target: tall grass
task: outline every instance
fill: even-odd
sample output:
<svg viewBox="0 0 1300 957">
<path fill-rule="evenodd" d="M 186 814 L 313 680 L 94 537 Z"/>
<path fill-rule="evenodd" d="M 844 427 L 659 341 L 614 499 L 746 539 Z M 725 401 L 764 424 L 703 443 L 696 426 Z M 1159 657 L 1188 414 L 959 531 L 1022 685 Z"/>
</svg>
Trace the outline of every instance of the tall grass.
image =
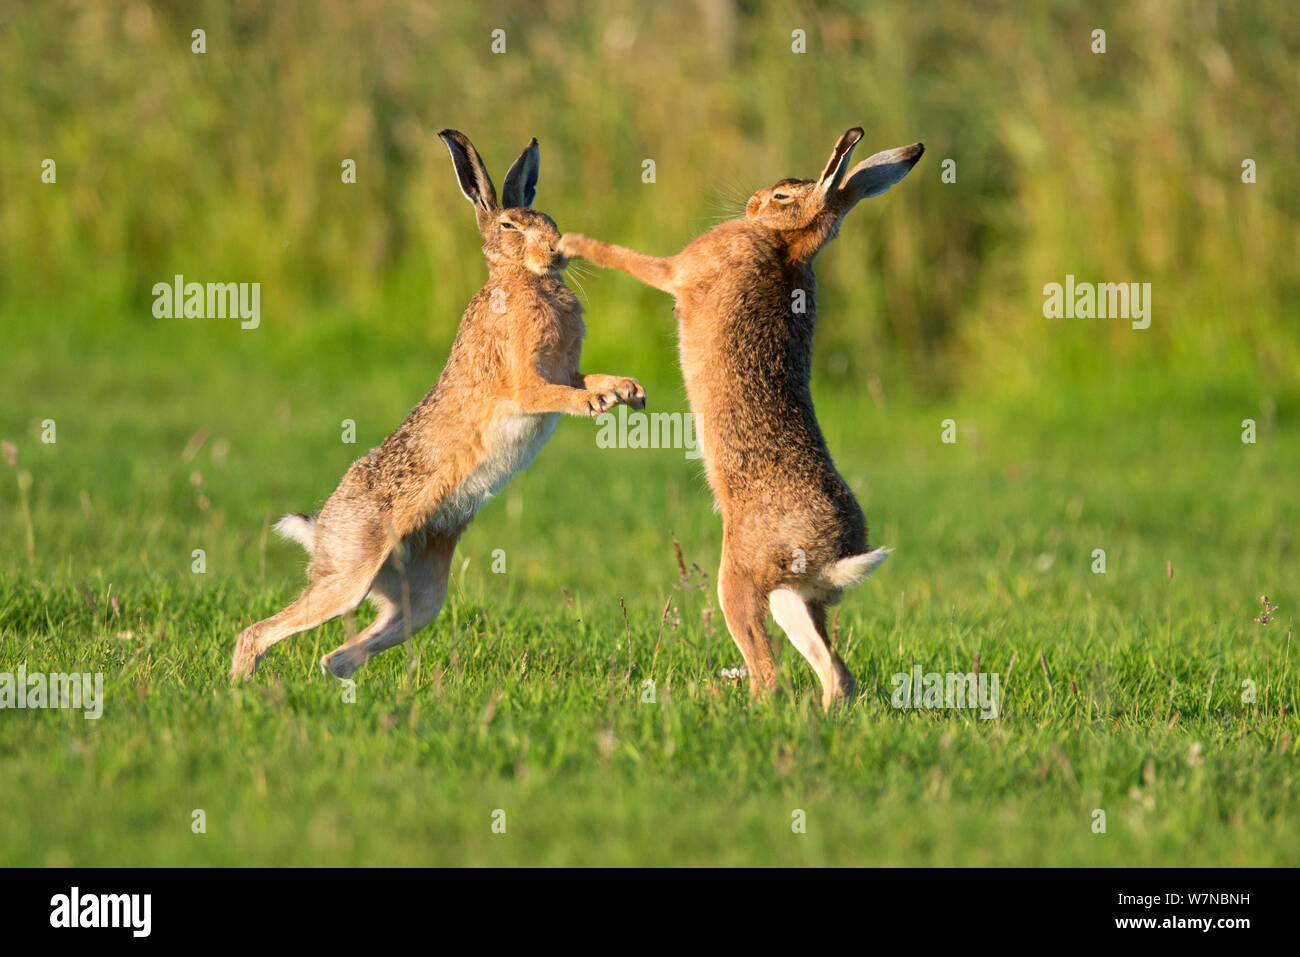
<svg viewBox="0 0 1300 957">
<path fill-rule="evenodd" d="M 434 132 L 447 125 L 469 132 L 498 178 L 531 134 L 543 143 L 540 205 L 566 227 L 661 253 L 675 250 L 754 189 L 785 175 L 815 176 L 837 134 L 854 123 L 867 128 L 864 151 L 922 139 L 929 152 L 904 186 L 860 209 L 822 261 L 820 375 L 827 384 L 877 378 L 888 388 L 1006 388 L 1028 392 L 1057 381 L 1102 382 L 1116 369 L 1173 368 L 1186 377 L 1271 391 L 1293 389 L 1300 356 L 1295 303 L 1300 287 L 1296 91 L 1300 11 L 1292 2 L 1095 4 L 1065 0 L 1018 10 L 960 0 L 914 3 L 536 3 L 151 3 L 8 3 L 0 13 L 0 130 L 2 334 L 13 345 L 58 302 L 102 311 L 106 322 L 152 323 L 149 287 L 177 272 L 202 280 L 260 280 L 269 336 L 298 337 L 323 309 L 374 324 L 398 340 L 444 345 L 483 269 L 472 220 Z M 618 277 L 587 282 L 595 355 L 664 369 L 674 362 L 664 298 Z M 1120 322 L 1044 319 L 1041 287 L 1069 273 L 1088 280 L 1153 282 L 1154 323 L 1141 333 Z M 57 184 L 40 182 L 43 159 L 57 161 Z M 191 30 L 206 30 L 207 53 L 191 53 Z M 356 185 L 340 181 L 344 158 L 357 161 Z M 506 30 L 506 53 L 491 53 L 491 30 Z M 941 183 L 942 160 L 956 160 L 957 183 Z M 794 29 L 807 31 L 807 54 L 790 51 Z M 1092 30 L 1106 29 L 1107 53 L 1092 53 Z M 1245 158 L 1257 162 L 1258 182 L 1240 181 Z M 656 183 L 642 183 L 643 160 L 656 161 Z"/>
</svg>

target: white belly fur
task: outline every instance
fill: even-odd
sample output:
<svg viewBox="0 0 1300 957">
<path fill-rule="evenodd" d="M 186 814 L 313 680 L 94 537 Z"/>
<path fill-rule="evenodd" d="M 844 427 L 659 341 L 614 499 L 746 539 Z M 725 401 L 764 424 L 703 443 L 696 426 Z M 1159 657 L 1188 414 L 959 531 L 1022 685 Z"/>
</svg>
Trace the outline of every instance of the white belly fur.
<svg viewBox="0 0 1300 957">
<path fill-rule="evenodd" d="M 497 419 L 487 440 L 488 453 L 485 459 L 440 506 L 426 524 L 426 530 L 433 532 L 444 532 L 462 526 L 473 518 L 486 502 L 500 492 L 511 479 L 529 465 L 553 433 L 560 417 L 559 413 L 507 414 Z"/>
</svg>

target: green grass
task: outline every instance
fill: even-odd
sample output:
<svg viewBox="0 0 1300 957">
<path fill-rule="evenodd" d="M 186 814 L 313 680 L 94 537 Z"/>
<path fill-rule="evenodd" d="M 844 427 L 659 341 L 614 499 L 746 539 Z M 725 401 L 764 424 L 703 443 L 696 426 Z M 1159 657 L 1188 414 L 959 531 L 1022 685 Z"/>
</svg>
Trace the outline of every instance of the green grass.
<svg viewBox="0 0 1300 957">
<path fill-rule="evenodd" d="M 319 503 L 351 460 L 395 424 L 436 375 L 446 342 L 399 348 L 320 316 L 316 349 L 211 325 L 114 322 L 71 312 L 45 324 L 5 323 L 25 332 L 0 393 L 0 435 L 18 446 L 17 470 L 0 464 L 0 669 L 103 671 L 107 688 L 102 719 L 55 711 L 0 712 L 0 864 L 1296 864 L 1297 653 L 1294 649 L 1296 398 L 1117 380 L 1086 396 L 926 403 L 837 392 L 817 395 L 837 463 L 867 506 L 874 543 L 895 545 L 896 555 L 844 601 L 838 631 L 861 695 L 850 710 L 823 717 L 814 674 L 782 637 L 775 641 L 784 691 L 762 704 L 718 673 L 741 662 L 712 605 L 720 529 L 697 463 L 674 451 L 597 450 L 593 423 L 567 420 L 534 465 L 486 509 L 464 538 L 447 607 L 432 627 L 358 672 L 355 704 L 314 663 L 344 637 L 340 621 L 284 642 L 268 655 L 254 685 L 232 688 L 224 676 L 238 629 L 289 601 L 301 584 L 302 553 L 264 534 L 266 517 Z M 1003 716 L 985 721 L 963 711 L 898 711 L 890 706 L 891 675 L 911 669 L 967 672 L 978 653 L 981 670 L 1002 675 Z M 681 408 L 679 379 L 646 379 L 654 409 Z M 710 576 L 680 583 L 671 541 Z M 1267 421 L 1255 446 L 1239 441 L 1243 417 Z M 1272 625 L 1255 624 L 1261 593 L 1282 607 Z M 358 445 L 339 442 L 341 419 L 358 421 Z M 943 418 L 959 423 L 956 445 L 939 442 Z M 57 443 L 39 442 L 42 419 L 56 419 Z M 353 359 L 335 344 L 348 335 L 365 343 Z M 191 573 L 192 549 L 206 550 L 207 574 Z M 1092 574 L 1093 548 L 1106 549 L 1107 573 Z M 206 811 L 207 834 L 191 833 L 191 811 Z M 209 437 L 187 461 L 183 450 L 200 429 Z M 25 514 L 16 472 L 32 475 Z M 1106 811 L 1106 834 L 1092 833 L 1093 809 Z M 791 832 L 794 810 L 807 812 L 806 834 Z M 493 550 L 505 550 L 506 574 L 491 572 Z M 506 834 L 492 833 L 493 810 L 506 811 Z M 1242 703 L 1246 679 L 1258 686 L 1258 702 Z M 640 700 L 653 677 L 657 702 Z M 634 361 L 604 371 L 637 373 Z"/>
</svg>

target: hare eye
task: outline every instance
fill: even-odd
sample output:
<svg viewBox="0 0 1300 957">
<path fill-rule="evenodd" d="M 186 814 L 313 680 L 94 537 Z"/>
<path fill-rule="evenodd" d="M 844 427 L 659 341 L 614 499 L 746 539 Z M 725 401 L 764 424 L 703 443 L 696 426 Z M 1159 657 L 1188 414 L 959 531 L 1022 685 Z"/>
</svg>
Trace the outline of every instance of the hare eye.
<svg viewBox="0 0 1300 957">
<path fill-rule="evenodd" d="M 782 202 L 787 201 L 792 197 L 788 194 L 784 193 L 773 193 L 773 199 Z"/>
<path fill-rule="evenodd" d="M 509 222 L 503 221 L 500 223 L 502 229 L 514 230 L 518 228 L 513 224 Z"/>
</svg>

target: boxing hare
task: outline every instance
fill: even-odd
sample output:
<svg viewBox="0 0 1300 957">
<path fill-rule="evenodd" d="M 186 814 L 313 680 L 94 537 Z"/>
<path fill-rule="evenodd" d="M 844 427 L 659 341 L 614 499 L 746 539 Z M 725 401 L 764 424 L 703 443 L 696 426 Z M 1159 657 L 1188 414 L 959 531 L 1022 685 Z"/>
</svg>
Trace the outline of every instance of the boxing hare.
<svg viewBox="0 0 1300 957">
<path fill-rule="evenodd" d="M 718 594 L 728 628 L 744 658 L 755 695 L 775 686 L 775 675 L 765 623 L 767 610 L 817 672 L 823 689 L 823 707 L 852 698 L 855 681 L 828 641 L 825 610 L 887 557 L 888 549 L 867 550 L 866 519 L 848 486 L 835 469 L 814 412 L 809 383 L 816 310 L 814 260 L 858 201 L 891 188 L 916 164 L 924 149 L 920 143 L 876 154 L 849 170 L 850 157 L 863 132 L 853 127 L 840 138 L 818 180 L 784 179 L 750 197 L 744 218 L 722 224 L 692 241 L 676 257 L 656 258 L 571 233 L 561 238 L 560 252 L 620 269 L 676 298 L 681 363 L 691 407 L 697 415 L 707 475 L 724 520 Z"/>
<path fill-rule="evenodd" d="M 368 596 L 378 613 L 369 626 L 321 659 L 321 667 L 344 678 L 374 655 L 401 642 L 431 622 L 440 611 L 446 592 L 451 558 L 457 540 L 482 506 L 530 462 L 552 433 L 561 413 L 594 417 L 620 402 L 643 409 L 646 393 L 633 378 L 578 373 L 584 327 L 580 305 L 559 274 L 568 261 L 557 251 L 558 229 L 549 216 L 531 209 L 539 174 L 539 148 L 534 138 L 507 172 L 499 207 L 494 187 L 476 149 L 462 133 L 446 129 L 438 135 L 449 150 L 461 191 L 473 203 L 489 272 L 488 281 L 469 303 L 438 383 L 383 443 L 353 464 L 317 516 L 288 515 L 276 527 L 281 534 L 298 541 L 310 552 L 309 585 L 298 599 L 282 611 L 243 630 L 235 648 L 230 676 L 250 678 L 268 649 L 281 640 L 353 610 Z"/>
</svg>

